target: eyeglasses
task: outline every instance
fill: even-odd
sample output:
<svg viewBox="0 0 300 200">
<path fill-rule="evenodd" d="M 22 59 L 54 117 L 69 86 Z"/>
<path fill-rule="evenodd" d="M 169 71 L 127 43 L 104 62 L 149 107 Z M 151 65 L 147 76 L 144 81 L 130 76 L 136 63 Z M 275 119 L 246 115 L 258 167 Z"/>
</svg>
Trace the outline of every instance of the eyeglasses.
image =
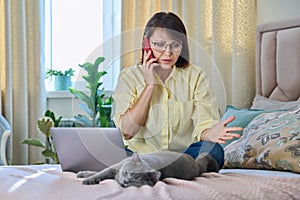
<svg viewBox="0 0 300 200">
<path fill-rule="evenodd" d="M 157 50 L 155 51 L 162 53 L 160 52 L 164 52 L 167 48 L 169 46 L 171 52 L 176 53 L 182 52 L 181 51 L 182 47 L 182 43 L 176 42 L 177 41 L 170 43 L 172 44 L 166 44 L 166 42 L 155 42 L 151 41 L 152 45 L 153 43 L 154 49 L 155 50 Z"/>
</svg>

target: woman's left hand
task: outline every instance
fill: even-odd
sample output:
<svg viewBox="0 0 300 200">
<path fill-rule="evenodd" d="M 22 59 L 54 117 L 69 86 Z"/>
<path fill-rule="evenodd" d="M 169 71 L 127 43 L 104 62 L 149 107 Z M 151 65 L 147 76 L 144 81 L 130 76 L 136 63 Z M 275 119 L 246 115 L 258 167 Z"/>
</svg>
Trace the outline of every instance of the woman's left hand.
<svg viewBox="0 0 300 200">
<path fill-rule="evenodd" d="M 234 133 L 233 132 L 237 131 L 241 131 L 244 129 L 241 127 L 226 127 L 227 124 L 231 122 L 235 119 L 235 116 L 231 116 L 227 118 L 227 119 L 216 124 L 205 132 L 204 139 L 205 140 L 211 141 L 213 142 L 217 142 L 221 144 L 225 144 L 226 142 L 226 140 L 231 140 L 234 138 L 239 138 L 240 136 L 240 134 Z"/>
</svg>

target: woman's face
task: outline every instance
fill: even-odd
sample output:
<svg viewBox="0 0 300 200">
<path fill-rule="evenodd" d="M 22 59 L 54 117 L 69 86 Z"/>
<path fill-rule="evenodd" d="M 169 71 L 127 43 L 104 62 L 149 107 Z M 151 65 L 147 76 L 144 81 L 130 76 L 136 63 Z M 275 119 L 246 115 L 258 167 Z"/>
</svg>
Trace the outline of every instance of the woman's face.
<svg viewBox="0 0 300 200">
<path fill-rule="evenodd" d="M 169 69 L 173 67 L 177 61 L 181 52 L 182 48 L 182 41 L 176 40 L 176 38 L 172 38 L 165 30 L 161 28 L 157 28 L 150 37 L 150 43 L 152 51 L 154 55 L 158 60 L 156 61 L 159 63 L 161 68 L 165 69 Z"/>
</svg>

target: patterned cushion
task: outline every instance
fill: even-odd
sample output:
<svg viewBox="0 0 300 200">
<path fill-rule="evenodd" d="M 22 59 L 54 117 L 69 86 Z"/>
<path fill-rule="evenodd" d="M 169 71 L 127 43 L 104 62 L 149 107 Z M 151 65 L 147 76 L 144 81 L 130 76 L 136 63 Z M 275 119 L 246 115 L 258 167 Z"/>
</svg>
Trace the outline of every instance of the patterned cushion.
<svg viewBox="0 0 300 200">
<path fill-rule="evenodd" d="M 264 113 L 259 115 L 251 121 L 243 131 L 243 136 L 230 144 L 224 148 L 225 154 L 225 168 L 247 168 L 266 169 L 285 170 L 300 173 L 300 108 L 287 111 L 279 111 L 268 113 Z"/>
</svg>

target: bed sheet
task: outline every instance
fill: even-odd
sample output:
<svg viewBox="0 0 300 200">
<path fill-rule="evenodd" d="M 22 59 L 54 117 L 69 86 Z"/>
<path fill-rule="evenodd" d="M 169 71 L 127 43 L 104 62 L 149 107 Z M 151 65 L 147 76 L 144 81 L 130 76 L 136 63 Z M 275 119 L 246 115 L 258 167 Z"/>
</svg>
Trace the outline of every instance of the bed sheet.
<svg viewBox="0 0 300 200">
<path fill-rule="evenodd" d="M 123 188 L 114 180 L 106 180 L 97 185 L 81 185 L 81 179 L 77 178 L 75 173 L 71 172 L 62 172 L 60 165 L 29 165 L 25 166 L 4 166 L 0 167 L 0 199 L 26 200 L 27 199 L 45 199 L 43 200 L 54 199 L 62 200 L 71 199 L 131 199 L 181 199 L 257 199 L 300 199 L 300 175 L 287 172 L 275 172 L 260 170 L 243 170 L 223 169 L 218 173 L 206 173 L 192 181 L 181 180 L 172 178 L 167 178 L 159 182 L 153 187 L 148 186 Z"/>
</svg>

